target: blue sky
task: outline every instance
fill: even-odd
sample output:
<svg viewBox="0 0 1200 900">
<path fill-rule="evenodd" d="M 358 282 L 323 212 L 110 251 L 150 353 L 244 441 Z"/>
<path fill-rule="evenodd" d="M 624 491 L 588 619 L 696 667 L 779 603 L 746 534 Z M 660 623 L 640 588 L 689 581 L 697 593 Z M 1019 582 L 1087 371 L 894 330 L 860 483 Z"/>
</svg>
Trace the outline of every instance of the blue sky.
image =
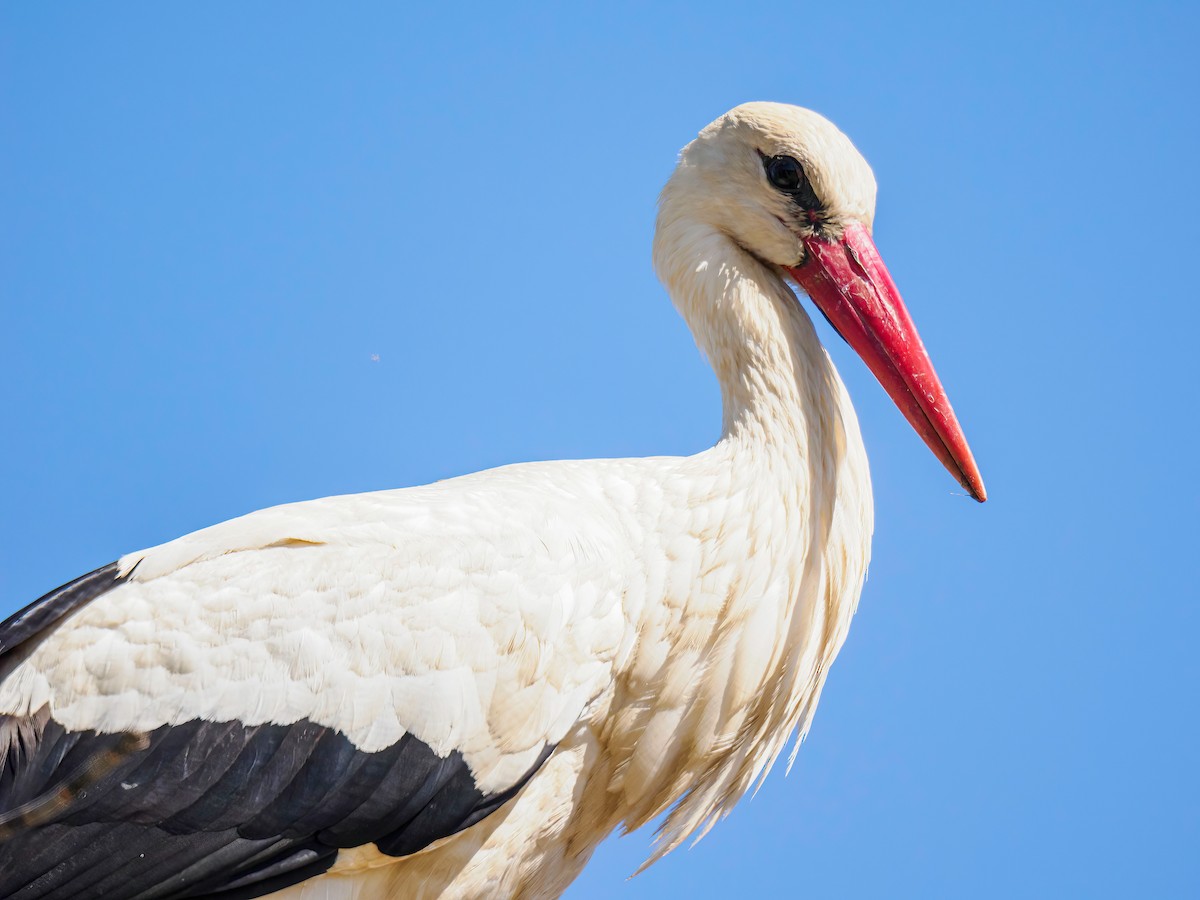
<svg viewBox="0 0 1200 900">
<path fill-rule="evenodd" d="M 716 386 L 648 263 L 655 199 L 680 147 L 726 108 L 753 98 L 801 103 L 832 117 L 872 162 L 881 188 L 875 234 L 965 426 L 993 498 L 983 508 L 965 498 L 845 345 L 827 339 L 860 414 L 877 494 L 875 557 L 859 613 L 793 774 L 776 773 L 705 840 L 626 883 L 650 842 L 649 831 L 606 843 L 568 897 L 1176 896 L 1200 890 L 1197 692 L 1196 486 L 1197 166 L 1197 8 L 1188 4 L 1005 4 L 627 4 L 403 9 L 401 4 L 5 4 L 0 10 L 0 400 L 6 423 L 0 449 L 0 613 L 126 552 L 276 502 L 414 484 L 521 459 L 694 453 L 714 441 L 721 421 Z"/>
</svg>

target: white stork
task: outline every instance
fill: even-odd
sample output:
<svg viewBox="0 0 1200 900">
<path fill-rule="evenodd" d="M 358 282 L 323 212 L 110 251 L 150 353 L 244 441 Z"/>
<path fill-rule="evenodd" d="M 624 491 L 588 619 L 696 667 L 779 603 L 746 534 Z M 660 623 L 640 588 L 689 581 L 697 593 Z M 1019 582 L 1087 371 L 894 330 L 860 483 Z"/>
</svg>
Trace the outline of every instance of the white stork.
<svg viewBox="0 0 1200 900">
<path fill-rule="evenodd" d="M 790 735 L 804 734 L 857 602 L 868 564 L 872 507 L 867 460 L 852 405 L 788 282 L 797 283 L 867 364 L 934 453 L 977 500 L 985 499 L 981 478 L 943 391 L 870 235 L 876 193 L 872 171 L 844 135 L 818 114 L 785 105 L 752 102 L 717 119 L 686 147 L 662 195 L 654 247 L 655 267 L 719 378 L 724 404 L 723 435 L 714 447 L 693 457 L 570 461 L 514 465 L 421 487 L 323 499 L 262 510 L 124 557 L 47 595 L 0 625 L 0 896 L 8 898 L 251 898 L 278 891 L 289 899 L 557 897 L 577 875 L 598 843 L 619 825 L 632 830 L 667 812 L 651 861 L 707 829 L 770 769 Z"/>
</svg>

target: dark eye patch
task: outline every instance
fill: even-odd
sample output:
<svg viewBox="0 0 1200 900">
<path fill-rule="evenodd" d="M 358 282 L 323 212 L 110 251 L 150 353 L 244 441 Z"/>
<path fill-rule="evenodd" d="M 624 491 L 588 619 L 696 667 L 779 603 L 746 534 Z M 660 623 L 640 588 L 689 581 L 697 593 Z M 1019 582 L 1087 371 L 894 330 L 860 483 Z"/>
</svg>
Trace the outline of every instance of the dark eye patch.
<svg viewBox="0 0 1200 900">
<path fill-rule="evenodd" d="M 822 206 L 814 191 L 801 163 L 793 157 L 784 155 L 768 156 L 759 151 L 767 178 L 773 187 L 792 198 L 795 203 L 806 211 L 819 211 Z"/>
</svg>

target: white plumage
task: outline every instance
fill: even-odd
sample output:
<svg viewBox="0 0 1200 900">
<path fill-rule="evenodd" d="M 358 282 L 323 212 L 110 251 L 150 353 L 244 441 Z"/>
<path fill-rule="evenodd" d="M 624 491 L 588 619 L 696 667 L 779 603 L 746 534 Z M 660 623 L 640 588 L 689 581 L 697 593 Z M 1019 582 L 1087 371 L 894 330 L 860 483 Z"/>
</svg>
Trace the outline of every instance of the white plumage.
<svg viewBox="0 0 1200 900">
<path fill-rule="evenodd" d="M 10 736 L 45 717 L 64 731 L 150 735 L 71 782 L 69 773 L 14 794 L 8 814 L 0 782 L 0 836 L 68 828 L 47 790 L 89 787 L 94 796 L 112 779 L 179 777 L 224 817 L 232 847 L 254 830 L 237 821 L 255 779 L 282 778 L 244 748 L 219 776 L 123 762 L 141 752 L 166 759 L 169 732 L 192 723 L 234 723 L 246 749 L 279 727 L 305 721 L 349 740 L 340 758 L 362 761 L 411 735 L 441 760 L 457 753 L 484 798 L 525 786 L 495 812 L 446 820 L 419 851 L 390 856 L 370 840 L 347 845 L 294 886 L 264 882 L 295 898 L 553 897 L 577 875 L 600 840 L 622 823 L 632 830 L 669 810 L 653 859 L 707 828 L 767 772 L 790 736 L 804 733 L 856 605 L 868 564 L 873 509 L 866 458 L 855 416 L 840 380 L 784 277 L 805 257 L 806 227 L 838 234 L 839 223 L 870 225 L 875 199 L 871 171 L 842 134 L 814 113 L 774 104 L 749 104 L 721 118 L 688 147 L 662 199 L 655 246 L 656 268 L 720 379 L 725 425 L 718 445 L 694 457 L 539 463 L 510 466 L 418 488 L 332 498 L 263 510 L 121 558 L 114 582 L 57 623 L 0 650 L 0 757 L 16 768 L 36 754 L 36 739 Z M 821 216 L 776 184 L 769 160 L 786 155 L 802 163 Z M 174 816 L 201 821 L 148 799 L 139 806 L 137 835 Z M 177 882 L 147 882 L 150 896 L 184 896 Z M 195 884 L 223 884 L 199 861 Z M 0 842 L 0 861 L 20 844 Z M 61 886 L 51 897 L 84 896 Z"/>
</svg>

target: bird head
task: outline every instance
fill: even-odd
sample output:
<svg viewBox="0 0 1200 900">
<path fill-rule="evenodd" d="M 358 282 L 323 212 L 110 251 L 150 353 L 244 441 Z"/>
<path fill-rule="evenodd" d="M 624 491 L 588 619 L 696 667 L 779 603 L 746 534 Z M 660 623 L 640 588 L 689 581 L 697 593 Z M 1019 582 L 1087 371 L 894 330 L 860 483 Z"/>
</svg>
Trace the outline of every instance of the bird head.
<svg viewBox="0 0 1200 900">
<path fill-rule="evenodd" d="M 760 259 L 780 267 L 795 267 L 806 258 L 803 238 L 821 234 L 839 235 L 847 223 L 858 222 L 869 230 L 874 217 L 876 184 L 870 167 L 842 132 L 822 116 L 809 110 L 783 104 L 758 102 L 741 105 L 710 124 L 682 152 L 676 178 L 689 182 L 688 197 L 703 198 L 696 211 Z"/>
<path fill-rule="evenodd" d="M 953 476 L 981 503 L 987 498 L 983 482 L 963 433 L 911 319 L 871 237 L 877 185 L 869 165 L 846 136 L 820 114 L 790 105 L 757 102 L 741 105 L 710 124 L 682 151 L 679 165 L 667 189 L 676 210 L 719 231 L 806 293 L 833 327 L 861 357 L 920 436 Z"/>
</svg>

